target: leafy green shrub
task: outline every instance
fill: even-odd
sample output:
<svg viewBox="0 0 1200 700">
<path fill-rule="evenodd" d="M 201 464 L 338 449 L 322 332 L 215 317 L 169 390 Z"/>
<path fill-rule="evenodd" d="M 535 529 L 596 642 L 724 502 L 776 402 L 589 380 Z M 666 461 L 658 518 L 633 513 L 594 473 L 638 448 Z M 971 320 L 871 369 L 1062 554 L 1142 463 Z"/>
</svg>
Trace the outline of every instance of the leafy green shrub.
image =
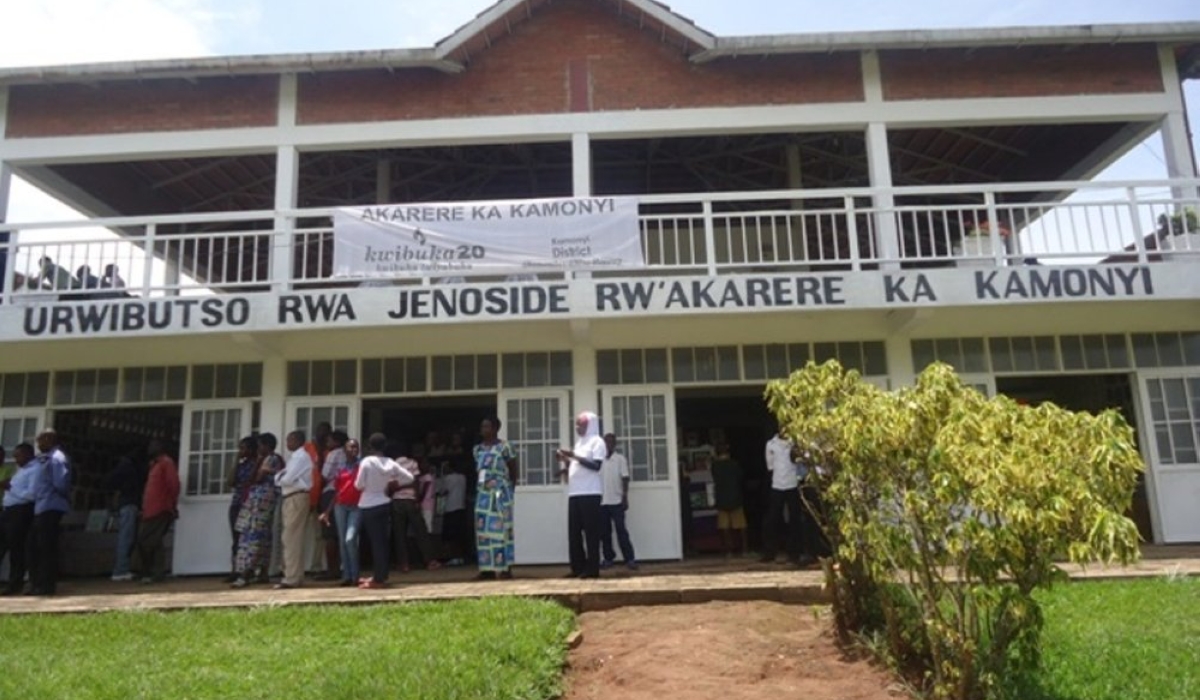
<svg viewBox="0 0 1200 700">
<path fill-rule="evenodd" d="M 886 393 L 834 362 L 814 364 L 766 387 L 766 398 L 785 435 L 814 453 L 819 464 L 817 482 L 827 508 L 812 511 L 828 519 L 823 525 L 836 551 L 826 568 L 839 636 L 878 639 L 888 659 L 911 682 L 937 698 L 969 699 L 1003 697 L 1008 686 L 1002 682 L 1038 667 L 1042 614 L 1032 594 L 1063 576 L 1055 561 L 1128 563 L 1138 556 L 1136 526 L 1125 517 L 1142 464 L 1131 430 L 1117 412 L 1073 413 L 1048 403 L 1032 409 L 1001 396 L 990 400 L 962 383 L 948 365 L 936 364 L 923 371 L 914 386 Z"/>
</svg>

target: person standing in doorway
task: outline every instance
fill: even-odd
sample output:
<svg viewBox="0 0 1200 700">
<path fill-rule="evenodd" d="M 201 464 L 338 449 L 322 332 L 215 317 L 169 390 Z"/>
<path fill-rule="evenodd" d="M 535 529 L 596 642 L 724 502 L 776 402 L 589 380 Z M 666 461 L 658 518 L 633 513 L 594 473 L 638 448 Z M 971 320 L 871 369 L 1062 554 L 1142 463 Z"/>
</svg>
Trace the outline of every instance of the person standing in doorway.
<svg viewBox="0 0 1200 700">
<path fill-rule="evenodd" d="M 760 561 L 768 563 L 775 561 L 778 545 L 778 536 L 785 510 L 787 514 L 787 528 L 786 549 L 789 560 L 793 565 L 802 566 L 810 563 L 802 558 L 801 549 L 802 525 L 804 516 L 798 486 L 804 467 L 793 460 L 794 444 L 778 432 L 767 442 L 765 453 L 767 471 L 771 472 L 771 487 L 767 512 L 764 519 L 763 532 L 764 549 Z"/>
<path fill-rule="evenodd" d="M 475 512 L 477 559 L 480 579 L 511 578 L 511 567 L 514 559 L 513 518 L 514 491 L 518 481 L 518 467 L 516 455 L 509 444 L 497 436 L 502 423 L 498 417 L 492 416 L 483 420 L 480 425 L 481 443 L 473 449 L 478 477 Z"/>
<path fill-rule="evenodd" d="M 28 443 L 20 443 L 13 449 L 13 459 L 17 468 L 10 478 L 0 484 L 3 489 L 3 509 L 0 519 L 4 547 L 0 549 L 0 561 L 6 549 L 9 557 L 9 581 L 1 594 L 7 596 L 21 595 L 23 589 L 27 568 L 28 543 L 34 518 L 36 495 L 34 487 L 37 473 L 33 446 Z"/>
<path fill-rule="evenodd" d="M 601 505 L 603 494 L 603 482 L 600 471 L 607 454 L 606 444 L 600 436 L 599 416 L 590 412 L 582 412 L 575 420 L 577 439 L 572 450 L 560 449 L 556 452 L 556 458 L 567 466 L 559 471 L 559 475 L 568 477 L 568 525 L 570 578 L 598 578 L 600 567 L 600 544 L 602 524 Z"/>
<path fill-rule="evenodd" d="M 116 502 L 118 516 L 118 530 L 114 566 L 111 578 L 114 582 L 130 581 L 134 578 L 131 569 L 131 556 L 135 546 L 138 523 L 145 483 L 144 455 L 138 450 L 130 454 L 120 457 L 116 466 L 107 478 L 106 485 L 108 489 L 117 493 Z"/>
<path fill-rule="evenodd" d="M 33 595 L 46 596 L 55 595 L 57 590 L 60 528 L 61 521 L 70 508 L 71 476 L 69 461 L 59 445 L 57 434 L 53 429 L 47 429 L 37 436 L 36 442 L 39 452 L 35 475 L 35 500 L 34 519 L 30 535 L 30 575 Z"/>
<path fill-rule="evenodd" d="M 391 443 L 387 456 L 414 477 L 414 481 L 394 490 L 392 496 L 392 513 L 393 545 L 396 551 L 398 565 L 401 572 L 406 573 L 410 571 L 408 544 L 408 534 L 410 530 L 414 533 L 418 548 L 427 569 L 436 570 L 442 566 L 434 557 L 432 544 L 418 500 L 421 483 L 421 468 L 418 462 L 410 457 L 408 445 L 400 443 Z"/>
<path fill-rule="evenodd" d="M 166 579 L 166 564 L 164 540 L 173 522 L 177 519 L 178 513 L 177 509 L 180 486 L 177 465 L 169 455 L 165 443 L 160 440 L 152 440 L 147 449 L 151 462 L 142 500 L 143 506 L 139 530 L 138 545 L 143 571 L 142 583 L 158 583 Z"/>
<path fill-rule="evenodd" d="M 740 547 L 739 553 L 744 554 L 748 551 L 747 541 L 746 520 L 744 512 L 743 475 L 741 466 L 731 458 L 729 446 L 723 442 L 715 445 L 715 457 L 711 465 L 715 506 L 717 510 L 717 525 L 720 535 L 723 549 L 727 558 L 732 556 L 735 540 Z"/>
<path fill-rule="evenodd" d="M 359 581 L 359 589 L 378 589 L 388 586 L 389 562 L 388 529 L 391 506 L 391 494 L 396 488 L 413 484 L 414 477 L 409 471 L 384 455 L 388 442 L 385 435 L 378 433 L 371 436 L 368 442 L 370 454 L 360 461 L 354 485 L 360 493 L 359 504 L 362 526 L 369 540 L 374 574 Z"/>
<path fill-rule="evenodd" d="M 601 526 L 603 558 L 600 568 L 609 568 L 614 564 L 615 554 L 613 543 L 613 531 L 615 527 L 619 547 L 626 567 L 631 570 L 638 570 L 633 546 L 626 525 L 626 514 L 628 510 L 628 491 L 630 480 L 628 462 L 622 454 L 616 451 L 616 435 L 608 432 L 604 437 L 607 454 L 602 467 L 603 492 L 601 506 L 602 522 Z"/>
<path fill-rule="evenodd" d="M 305 435 L 303 431 L 296 430 L 286 435 L 285 446 L 290 452 L 285 469 L 274 478 L 282 493 L 282 539 L 283 579 L 274 588 L 279 589 L 297 588 L 303 583 L 304 571 L 304 545 L 309 502 L 308 497 L 312 486 L 313 461 L 308 451 L 304 449 Z"/>
</svg>

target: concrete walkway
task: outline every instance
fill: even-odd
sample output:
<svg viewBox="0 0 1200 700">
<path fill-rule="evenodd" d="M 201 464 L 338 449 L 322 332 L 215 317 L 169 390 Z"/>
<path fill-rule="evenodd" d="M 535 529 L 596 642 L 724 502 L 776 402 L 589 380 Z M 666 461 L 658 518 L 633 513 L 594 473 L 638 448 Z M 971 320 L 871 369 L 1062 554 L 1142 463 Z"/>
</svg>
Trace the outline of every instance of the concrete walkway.
<svg viewBox="0 0 1200 700">
<path fill-rule="evenodd" d="M 556 600 L 577 611 L 603 610 L 626 606 L 738 600 L 760 600 L 799 604 L 827 602 L 820 570 L 797 570 L 747 559 L 715 559 L 645 564 L 637 573 L 620 568 L 605 572 L 600 580 L 584 581 L 564 578 L 566 567 L 515 567 L 513 581 L 473 581 L 475 569 L 466 567 L 392 575 L 392 588 L 367 591 L 312 581 L 298 589 L 277 591 L 264 584 L 233 591 L 217 577 L 176 577 L 161 584 L 115 583 L 102 579 L 63 580 L 57 597 L 0 597 L 0 614 L 71 613 L 123 610 L 167 610 L 288 605 L 357 604 L 397 603 L 491 596 L 526 596 Z M 1073 579 L 1153 577 L 1158 576 L 1200 576 L 1200 547 L 1147 547 L 1142 561 L 1128 568 L 1068 567 Z"/>
</svg>

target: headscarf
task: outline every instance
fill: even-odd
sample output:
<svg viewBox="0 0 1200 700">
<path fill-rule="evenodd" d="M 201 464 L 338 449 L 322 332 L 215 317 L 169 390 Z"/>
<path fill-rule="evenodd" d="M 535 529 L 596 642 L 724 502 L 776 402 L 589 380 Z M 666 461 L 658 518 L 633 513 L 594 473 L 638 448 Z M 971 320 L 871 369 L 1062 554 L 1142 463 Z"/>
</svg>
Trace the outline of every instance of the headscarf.
<svg viewBox="0 0 1200 700">
<path fill-rule="evenodd" d="M 585 434 L 577 437 L 573 450 L 574 454 L 584 457 L 590 458 L 594 455 L 600 455 L 599 459 L 603 459 L 607 452 L 607 447 L 600 434 L 600 419 L 595 413 L 585 411 L 579 414 L 577 420 L 585 420 Z"/>
</svg>

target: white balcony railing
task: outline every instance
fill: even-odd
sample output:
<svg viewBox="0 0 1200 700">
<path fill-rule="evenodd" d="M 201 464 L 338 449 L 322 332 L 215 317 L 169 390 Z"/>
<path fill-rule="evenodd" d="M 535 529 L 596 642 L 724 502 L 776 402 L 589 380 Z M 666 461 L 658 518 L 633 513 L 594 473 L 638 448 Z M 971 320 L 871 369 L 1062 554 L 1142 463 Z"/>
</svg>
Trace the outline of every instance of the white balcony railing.
<svg viewBox="0 0 1200 700">
<path fill-rule="evenodd" d="M 1003 185 L 789 191 L 642 197 L 641 206 L 642 241 L 647 267 L 624 275 L 706 274 L 939 267 L 965 263 L 977 265 L 1146 263 L 1189 259 L 1200 262 L 1199 179 L 1110 183 L 1066 182 Z M 131 296 L 156 297 L 248 293 L 358 284 L 333 276 L 334 237 L 329 209 L 98 219 L 62 223 L 0 224 L 0 270 L 4 271 L 3 302 L 61 301 Z M 437 279 L 397 280 L 398 284 L 430 284 Z"/>
</svg>

